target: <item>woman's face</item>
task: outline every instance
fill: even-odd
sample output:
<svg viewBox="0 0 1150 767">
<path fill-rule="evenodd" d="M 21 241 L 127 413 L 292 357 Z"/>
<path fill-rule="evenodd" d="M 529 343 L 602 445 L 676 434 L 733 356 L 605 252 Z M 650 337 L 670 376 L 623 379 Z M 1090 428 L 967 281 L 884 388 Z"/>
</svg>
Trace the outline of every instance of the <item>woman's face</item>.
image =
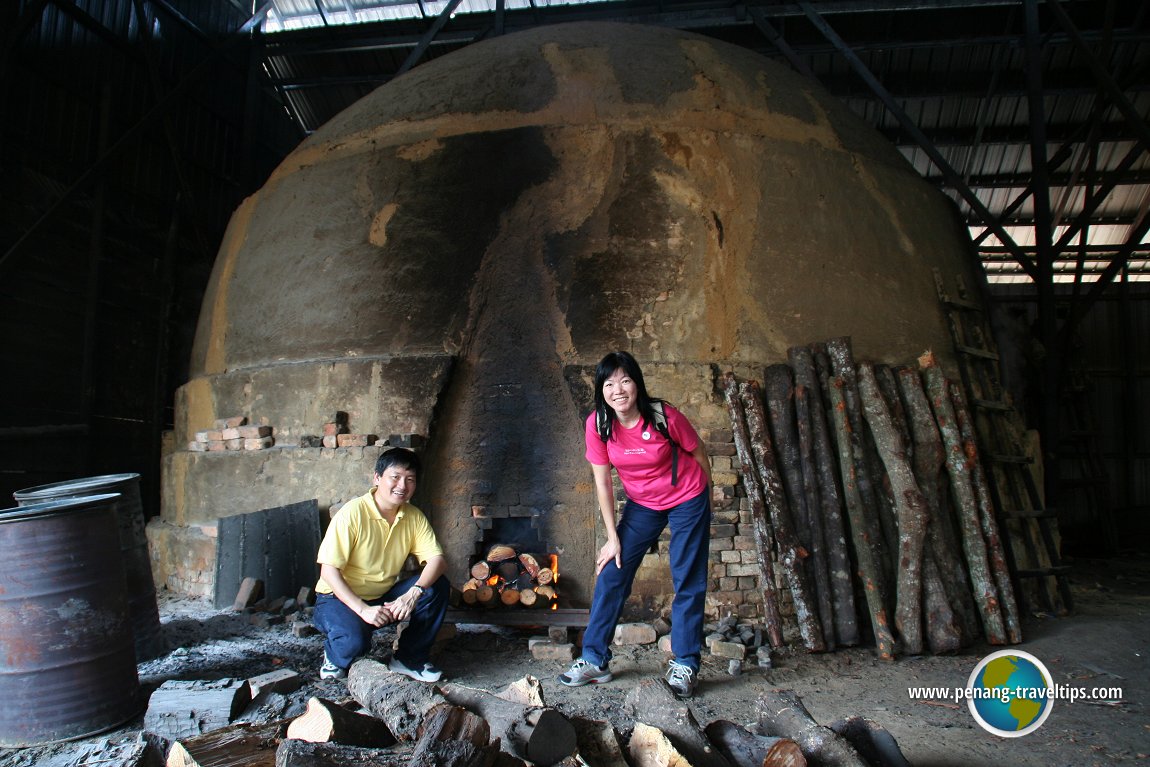
<svg viewBox="0 0 1150 767">
<path fill-rule="evenodd" d="M 623 418 L 637 412 L 637 387 L 635 383 L 621 367 L 604 380 L 602 393 L 606 404 L 614 409 L 618 417 Z"/>
</svg>

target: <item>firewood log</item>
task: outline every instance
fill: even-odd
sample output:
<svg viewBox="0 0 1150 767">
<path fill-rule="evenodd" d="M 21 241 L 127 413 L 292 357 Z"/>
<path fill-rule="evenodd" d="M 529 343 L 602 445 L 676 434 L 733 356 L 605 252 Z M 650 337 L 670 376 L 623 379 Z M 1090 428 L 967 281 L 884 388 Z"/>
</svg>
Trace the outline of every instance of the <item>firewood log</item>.
<svg viewBox="0 0 1150 767">
<path fill-rule="evenodd" d="M 557 598 L 557 593 L 553 587 L 545 584 L 542 584 L 534 588 L 534 590 L 538 596 L 546 600 L 552 601 Z"/>
<path fill-rule="evenodd" d="M 788 690 L 772 690 L 764 693 L 758 699 L 758 725 L 761 734 L 788 738 L 797 743 L 807 760 L 823 767 L 870 767 L 847 740 L 828 728 L 820 725 L 813 719 L 795 692 Z"/>
<path fill-rule="evenodd" d="M 520 571 L 520 567 L 517 560 L 509 560 L 498 564 L 495 570 L 498 575 L 506 581 L 514 581 L 518 578 Z"/>
<path fill-rule="evenodd" d="M 829 576 L 827 570 L 822 535 L 821 518 L 811 512 L 813 499 L 807 492 L 802 462 L 795 390 L 792 370 L 788 364 L 779 363 L 768 366 L 765 371 L 763 391 L 778 472 L 784 489 L 795 539 L 808 556 L 801 558 L 801 567 L 806 572 L 810 590 L 811 608 L 818 617 L 825 649 L 834 649 L 833 615 L 831 604 Z M 808 423 L 804 422 L 802 432 L 808 433 Z"/>
<path fill-rule="evenodd" d="M 776 648 L 783 646 L 782 621 L 773 568 L 773 535 L 767 515 L 761 482 L 755 468 L 743 406 L 739 396 L 739 386 L 734 374 L 727 373 L 724 380 L 724 397 L 732 425 L 733 438 L 741 465 L 742 482 L 751 506 L 752 527 L 759 556 L 759 575 L 764 605 L 764 619 L 770 645 Z"/>
<path fill-rule="evenodd" d="M 870 458 L 857 384 L 857 370 L 854 360 L 850 337 L 830 338 L 823 344 L 834 375 L 842 380 L 840 390 L 843 396 L 843 406 L 851 427 L 849 433 L 852 460 L 855 476 L 855 482 L 861 502 L 862 519 L 866 522 L 866 533 L 876 551 L 876 559 L 881 577 L 878 584 L 886 601 L 891 602 L 891 583 L 893 579 L 894 563 L 887 541 L 893 539 L 883 523 L 882 503 L 880 499 L 881 469 L 873 465 Z"/>
<path fill-rule="evenodd" d="M 476 603 L 482 606 L 493 606 L 499 602 L 499 595 L 493 587 L 485 583 L 476 590 Z"/>
<path fill-rule="evenodd" d="M 1020 619 L 1012 581 L 1007 563 L 988 480 L 979 457 L 975 430 L 961 386 L 950 387 L 956 417 L 959 429 L 971 467 L 972 483 L 984 535 L 987 545 L 988 559 L 998 590 L 999 601 L 1007 632 L 1007 640 L 1011 643 L 1020 643 L 1022 639 Z"/>
<path fill-rule="evenodd" d="M 310 742 L 333 742 L 360 747 L 383 748 L 395 744 L 397 740 L 387 727 L 386 723 L 377 718 L 350 711 L 329 700 L 313 697 L 308 700 L 306 712 L 292 721 L 287 730 L 287 737 Z"/>
<path fill-rule="evenodd" d="M 538 678 L 528 675 L 510 684 L 495 696 L 505 700 L 527 706 L 546 707 L 543 695 L 542 686 Z"/>
<path fill-rule="evenodd" d="M 737 724 L 726 720 L 715 720 L 706 726 L 704 731 L 707 737 L 730 762 L 735 767 L 804 767 L 807 763 L 797 743 L 787 738 L 772 737 L 756 734 Z"/>
<path fill-rule="evenodd" d="M 908 459 L 906 445 L 879 388 L 873 366 L 861 362 L 857 368 L 859 391 L 865 417 L 890 481 L 898 517 L 898 562 L 896 584 L 895 626 L 901 638 L 903 652 L 912 655 L 921 654 L 923 649 L 922 609 L 923 597 L 923 555 L 926 531 L 926 500 L 916 482 Z"/>
<path fill-rule="evenodd" d="M 957 620 L 960 631 L 960 641 L 964 644 L 974 641 L 980 634 L 980 627 L 965 568 L 959 555 L 953 517 L 950 511 L 945 463 L 945 449 L 918 371 L 911 368 L 904 368 L 898 371 L 898 382 L 901 396 L 907 407 L 909 424 L 913 442 L 913 468 L 916 479 L 927 501 L 929 520 L 927 526 L 927 545 L 930 556 L 936 564 L 946 598 Z"/>
<path fill-rule="evenodd" d="M 636 720 L 636 732 L 640 723 L 652 727 L 667 737 L 674 749 L 692 767 L 731 767 L 727 761 L 707 739 L 687 703 L 677 699 L 665 681 L 661 679 L 647 679 L 635 687 L 625 698 L 625 708 Z M 658 738 L 652 737 L 649 746 L 656 755 L 664 755 L 665 751 Z M 631 751 L 633 759 L 636 751 L 633 733 Z M 653 765 L 658 762 L 646 762 Z"/>
<path fill-rule="evenodd" d="M 486 560 L 480 560 L 471 566 L 470 571 L 471 577 L 477 581 L 485 581 L 491 574 L 491 566 Z"/>
<path fill-rule="evenodd" d="M 549 567 L 541 567 L 536 575 L 537 582 L 541 585 L 547 585 L 552 583 L 554 579 L 554 571 Z"/>
<path fill-rule="evenodd" d="M 831 405 L 829 409 L 834 427 L 841 471 L 844 497 L 850 521 L 850 531 L 871 625 L 879 658 L 890 661 L 894 656 L 894 642 L 881 586 L 881 571 L 877 559 L 878 555 L 866 533 L 868 527 L 864 517 L 863 503 L 859 495 L 851 450 L 850 433 L 851 428 L 844 404 L 842 379 L 836 376 L 829 380 L 828 390 Z"/>
<path fill-rule="evenodd" d="M 502 750 L 527 761 L 542 765 L 551 765 L 574 753 L 577 744 L 574 728 L 566 717 L 554 708 L 524 705 L 504 699 L 485 691 L 448 683 L 440 686 L 440 692 L 451 704 L 462 707 L 483 717 L 490 726 L 492 740 L 499 739 Z"/>
<path fill-rule="evenodd" d="M 817 612 L 814 606 L 813 587 L 802 561 L 809 554 L 800 544 L 794 532 L 794 526 L 781 478 L 777 468 L 773 445 L 764 413 L 760 388 L 756 380 L 740 384 L 740 398 L 744 407 L 755 465 L 760 477 L 775 539 L 778 546 L 779 562 L 790 589 L 803 645 L 812 653 L 827 650 Z"/>
<path fill-rule="evenodd" d="M 493 563 L 502 562 L 506 560 L 516 558 L 516 551 L 510 546 L 502 544 L 497 544 L 490 548 L 486 557 L 486 560 Z"/>
<path fill-rule="evenodd" d="M 810 434 L 817 478 L 819 509 L 822 517 L 831 589 L 834 629 L 837 645 L 854 646 L 860 642 L 853 581 L 853 569 L 847 543 L 848 537 L 844 520 L 843 502 L 839 488 L 838 466 L 831 440 L 825 388 L 827 384 L 815 363 L 815 355 L 810 347 L 794 347 L 788 351 L 788 358 L 795 372 L 796 386 L 805 386 L 809 391 L 807 402 L 810 418 Z M 827 370 L 829 378 L 829 360 Z"/>
<path fill-rule="evenodd" d="M 407 767 L 411 755 L 409 750 L 389 751 L 330 743 L 315 743 L 292 739 L 284 739 L 273 753 L 275 767 Z"/>
<path fill-rule="evenodd" d="M 518 591 L 519 599 L 519 603 L 525 607 L 533 607 L 538 603 L 539 599 L 534 589 L 530 588 L 525 588 Z"/>
<path fill-rule="evenodd" d="M 847 739 L 872 767 L 910 767 L 910 763 L 902 753 L 894 737 L 882 726 L 870 719 L 858 716 L 852 716 L 829 723 L 828 728 Z"/>
<path fill-rule="evenodd" d="M 920 356 L 919 364 L 933 411 L 943 439 L 947 457 L 946 463 L 961 526 L 963 548 L 976 604 L 980 612 L 987 641 L 992 644 L 1006 644 L 1007 636 L 995 583 L 989 563 L 986 542 L 983 537 L 966 449 L 959 430 L 947 379 L 931 352 Z"/>
<path fill-rule="evenodd" d="M 573 717 L 571 721 L 576 731 L 579 757 L 588 765 L 595 767 L 628 767 L 618 735 L 613 725 L 609 722 L 577 717 Z"/>
<path fill-rule="evenodd" d="M 535 557 L 530 554 L 523 553 L 525 554 L 520 554 L 518 558 L 520 563 L 533 580 L 536 578 L 540 568 L 539 564 Z"/>
<path fill-rule="evenodd" d="M 194 681 L 172 680 L 165 682 L 151 694 L 144 718 L 143 730 L 170 740 L 193 736 L 224 727 L 241 714 L 251 701 L 251 689 L 245 680 L 227 678 L 213 681 Z"/>
<path fill-rule="evenodd" d="M 503 605 L 509 606 L 513 606 L 519 603 L 520 599 L 520 591 L 512 587 L 504 587 L 500 593 L 500 600 Z"/>
<path fill-rule="evenodd" d="M 248 767 L 272 767 L 275 762 L 275 742 L 283 735 L 287 721 L 278 721 L 269 724 L 254 726 L 248 723 L 241 723 L 179 740 L 172 745 L 166 761 L 166 767 L 210 767 L 217 765 L 233 764 Z"/>
<path fill-rule="evenodd" d="M 490 744 L 490 729 L 486 721 L 476 714 L 456 706 L 447 705 L 434 708 L 421 725 L 419 739 L 411 756 L 409 767 L 487 767 L 494 759 L 494 755 L 499 749 L 498 744 Z"/>
<path fill-rule="evenodd" d="M 694 763 L 677 749 L 665 733 L 657 728 L 637 721 L 627 745 L 633 767 L 694 767 Z"/>
<path fill-rule="evenodd" d="M 436 706 L 444 705 L 448 702 L 433 686 L 417 682 L 404 675 L 392 672 L 382 663 L 369 659 L 360 659 L 352 664 L 348 671 L 347 686 L 354 699 L 374 716 L 384 721 L 390 732 L 401 741 L 416 740 L 421 723 Z"/>
</svg>

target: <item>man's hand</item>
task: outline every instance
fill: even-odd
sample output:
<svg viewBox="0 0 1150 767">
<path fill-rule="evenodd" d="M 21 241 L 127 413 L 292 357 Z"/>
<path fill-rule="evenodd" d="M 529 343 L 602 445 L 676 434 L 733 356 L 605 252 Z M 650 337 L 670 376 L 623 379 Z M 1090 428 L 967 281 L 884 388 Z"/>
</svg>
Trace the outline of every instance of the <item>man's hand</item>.
<svg viewBox="0 0 1150 767">
<path fill-rule="evenodd" d="M 414 588 L 409 590 L 393 601 L 384 603 L 383 607 L 387 609 L 394 618 L 396 622 L 407 619 L 414 612 L 415 606 L 421 595 L 420 591 Z"/>
<path fill-rule="evenodd" d="M 359 617 L 368 624 L 379 627 L 395 622 L 402 619 L 395 617 L 394 612 L 390 609 L 389 604 L 374 606 L 366 606 L 358 613 Z"/>
</svg>

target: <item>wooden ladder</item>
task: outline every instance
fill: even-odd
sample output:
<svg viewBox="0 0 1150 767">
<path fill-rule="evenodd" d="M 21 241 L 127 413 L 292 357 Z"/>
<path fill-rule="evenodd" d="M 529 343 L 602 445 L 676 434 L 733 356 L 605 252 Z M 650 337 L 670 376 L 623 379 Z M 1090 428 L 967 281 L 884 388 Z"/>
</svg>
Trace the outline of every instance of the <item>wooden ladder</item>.
<svg viewBox="0 0 1150 767">
<path fill-rule="evenodd" d="M 979 452 L 987 468 L 988 481 L 1000 528 L 1008 532 L 1002 536 L 1004 552 L 1015 581 L 1015 593 L 1024 612 L 1031 598 L 1025 585 L 1031 585 L 1043 610 L 1055 614 L 1063 614 L 1074 609 L 1068 578 L 1070 568 L 1062 563 L 1056 533 L 1057 511 L 1045 505 L 1040 485 L 1035 475 L 1035 462 L 1026 449 L 1026 429 L 1022 418 L 1007 397 L 1002 386 L 999 358 L 987 314 L 971 296 L 961 276 L 956 277 L 955 294 L 948 292 L 940 272 L 934 269 L 936 290 L 947 317 L 964 390 L 975 421 Z"/>
<path fill-rule="evenodd" d="M 1085 373 L 1079 369 L 1071 369 L 1067 384 L 1061 393 L 1061 413 L 1063 417 L 1059 450 L 1059 455 L 1063 462 L 1059 475 L 1060 498 L 1066 499 L 1068 493 L 1074 495 L 1083 505 L 1091 527 L 1098 532 L 1098 541 L 1091 542 L 1099 548 L 1099 555 L 1116 556 L 1120 547 L 1119 535 L 1112 512 L 1109 493 L 1109 480 L 1098 444 L 1096 424 L 1090 405 L 1090 388 Z"/>
</svg>

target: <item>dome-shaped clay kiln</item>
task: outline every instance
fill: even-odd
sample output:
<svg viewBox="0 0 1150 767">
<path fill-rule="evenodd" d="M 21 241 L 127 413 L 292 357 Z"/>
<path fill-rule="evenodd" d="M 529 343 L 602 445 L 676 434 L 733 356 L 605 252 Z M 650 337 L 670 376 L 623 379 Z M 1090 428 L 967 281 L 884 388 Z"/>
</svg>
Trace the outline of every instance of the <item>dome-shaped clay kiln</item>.
<svg viewBox="0 0 1150 767">
<path fill-rule="evenodd" d="M 304 142 L 235 214 L 218 258 L 197 331 L 191 376 L 177 400 L 177 445 L 222 417 L 241 414 L 274 427 L 278 449 L 199 454 L 180 449 L 165 458 L 163 519 L 149 530 L 172 588 L 193 592 L 208 588 L 177 561 L 211 545 L 199 530 L 217 517 L 312 498 L 329 505 L 365 491 L 376 448 L 292 448 L 343 411 L 354 434 L 426 434 L 428 466 L 417 498 L 448 545 L 455 580 L 467 569 L 466 552 L 520 520 L 562 554 L 574 596 L 587 597 L 597 514 L 581 440 L 589 367 L 610 349 L 629 348 L 643 364 L 651 391 L 681 406 L 701 428 L 720 430 L 726 414 L 712 387 L 712 364 L 748 371 L 785 359 L 787 347 L 850 335 L 857 357 L 906 363 L 926 349 L 950 349 L 930 270 L 965 273 L 968 239 L 946 198 L 921 180 L 896 150 L 813 82 L 746 50 L 687 33 L 645 26 L 582 23 L 554 26 L 489 40 L 420 66 L 362 99 Z"/>
</svg>

